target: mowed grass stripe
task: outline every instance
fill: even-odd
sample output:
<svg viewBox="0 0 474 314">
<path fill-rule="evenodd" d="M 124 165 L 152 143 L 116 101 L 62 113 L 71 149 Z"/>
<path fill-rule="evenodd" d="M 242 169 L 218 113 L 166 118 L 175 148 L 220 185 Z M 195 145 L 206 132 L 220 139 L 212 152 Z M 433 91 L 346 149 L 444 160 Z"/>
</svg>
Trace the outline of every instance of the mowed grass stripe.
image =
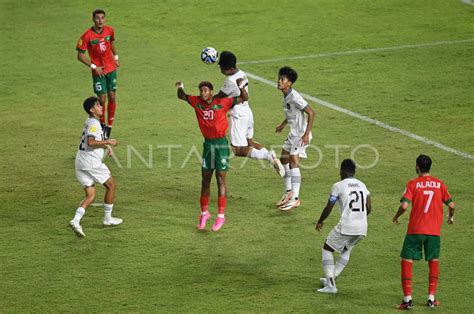
<svg viewBox="0 0 474 314">
<path fill-rule="evenodd" d="M 284 57 L 269 59 L 251 61 L 247 61 L 239 62 L 239 65 L 252 64 L 270 63 L 280 61 L 309 59 L 314 58 L 331 57 L 345 55 L 349 55 L 363 53 L 367 53 L 384 51 L 391 50 L 408 49 L 430 47 L 438 46 L 443 45 L 448 45 L 459 44 L 469 42 L 473 42 L 474 38 L 470 38 L 470 39 L 450 41 L 444 41 L 428 43 L 396 46 L 376 48 L 363 49 L 359 49 L 347 51 L 333 52 L 314 54 L 299 56 L 288 57 Z"/>
<path fill-rule="evenodd" d="M 380 121 L 349 110 L 337 105 L 328 102 L 318 98 L 305 93 L 300 92 L 301 95 L 308 100 L 312 101 L 323 106 L 340 112 L 364 121 L 378 126 L 393 132 L 402 134 L 408 137 L 424 143 L 430 145 L 434 146 L 440 149 L 445 151 L 462 157 L 468 159 L 474 160 L 474 156 L 468 153 L 460 151 L 424 137 L 399 128 L 390 125 Z M 246 72 L 248 77 L 269 85 L 275 87 L 276 87 L 276 83 L 264 78 L 254 74 Z"/>
</svg>

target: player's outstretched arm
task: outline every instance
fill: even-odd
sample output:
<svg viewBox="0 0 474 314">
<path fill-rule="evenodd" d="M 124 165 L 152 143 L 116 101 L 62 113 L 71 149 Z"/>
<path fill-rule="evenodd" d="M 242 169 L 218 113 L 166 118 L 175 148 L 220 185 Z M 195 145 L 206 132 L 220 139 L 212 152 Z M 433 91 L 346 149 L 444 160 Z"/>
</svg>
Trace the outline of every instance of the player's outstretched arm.
<svg viewBox="0 0 474 314">
<path fill-rule="evenodd" d="M 368 195 L 366 201 L 367 217 L 371 212 L 372 208 L 371 207 L 371 200 L 370 195 Z"/>
<path fill-rule="evenodd" d="M 112 41 L 111 44 L 111 49 L 114 56 L 115 63 L 117 67 L 120 67 L 119 57 L 118 56 L 118 52 L 115 45 L 114 41 Z"/>
<path fill-rule="evenodd" d="M 449 209 L 448 218 L 447 223 L 449 224 L 453 224 L 454 222 L 454 218 L 455 206 L 454 202 L 451 201 L 451 202 L 447 204 Z"/>
<path fill-rule="evenodd" d="M 187 101 L 188 95 L 185 93 L 184 88 L 184 83 L 181 81 L 177 81 L 175 84 L 175 85 L 177 89 L 177 96 L 179 99 Z"/>
<path fill-rule="evenodd" d="M 322 212 L 320 217 L 316 224 L 315 228 L 317 231 L 321 231 L 324 224 L 324 220 L 329 216 L 334 206 L 335 202 L 332 202 L 330 198 L 327 203 L 325 207 Z"/>
<path fill-rule="evenodd" d="M 241 78 L 240 78 L 236 80 L 236 83 L 240 91 L 240 94 L 237 99 L 237 103 L 241 103 L 245 101 L 248 101 L 248 94 L 245 88 L 244 80 Z"/>
<path fill-rule="evenodd" d="M 399 224 L 398 218 L 405 212 L 409 205 L 409 203 L 405 201 L 402 201 L 397 212 L 393 218 L 392 220 L 394 224 Z"/>
<path fill-rule="evenodd" d="M 304 111 L 308 116 L 306 131 L 305 132 L 301 139 L 301 145 L 304 146 L 309 144 L 310 139 L 310 135 L 312 128 L 315 115 L 315 113 L 313 109 L 311 108 L 309 104 L 304 108 Z"/>
<path fill-rule="evenodd" d="M 279 133 L 284 129 L 288 122 L 286 118 L 280 125 L 276 127 L 275 132 L 278 133 Z"/>
<path fill-rule="evenodd" d="M 111 139 L 103 140 L 104 141 L 97 140 L 92 137 L 88 137 L 87 143 L 89 147 L 96 148 L 107 148 L 108 145 L 116 146 L 118 143 L 119 142 L 115 139 Z"/>
</svg>

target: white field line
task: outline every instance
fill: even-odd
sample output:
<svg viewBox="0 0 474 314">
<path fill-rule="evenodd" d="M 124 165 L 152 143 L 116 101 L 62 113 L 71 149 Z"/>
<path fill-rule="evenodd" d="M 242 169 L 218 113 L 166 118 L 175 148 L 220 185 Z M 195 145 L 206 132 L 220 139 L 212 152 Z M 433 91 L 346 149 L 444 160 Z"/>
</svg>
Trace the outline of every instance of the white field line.
<svg viewBox="0 0 474 314">
<path fill-rule="evenodd" d="M 306 99 L 314 102 L 326 107 L 340 112 L 356 118 L 369 123 L 374 124 L 378 126 L 393 132 L 401 134 L 426 144 L 434 146 L 440 149 L 453 154 L 469 159 L 474 160 L 474 156 L 468 153 L 463 152 L 426 138 L 402 129 L 398 128 L 377 120 L 349 110 L 334 104 L 328 102 L 307 94 L 299 92 Z M 251 78 L 266 84 L 276 87 L 276 83 L 251 73 L 246 72 L 247 76 Z"/>
<path fill-rule="evenodd" d="M 366 53 L 393 50 L 406 49 L 428 47 L 446 45 L 458 44 L 468 42 L 474 42 L 474 38 L 469 39 L 453 41 L 444 41 L 428 43 L 421 44 L 407 45 L 377 48 L 363 49 L 352 50 L 350 51 L 332 52 L 316 54 L 307 55 L 290 57 L 283 57 L 271 59 L 258 60 L 252 61 L 247 61 L 239 62 L 238 65 L 268 63 L 280 61 L 293 60 L 298 60 L 314 58 L 318 58 L 335 56 L 356 54 L 361 53 Z M 473 1 L 471 0 L 464 0 L 467 1 Z"/>
<path fill-rule="evenodd" d="M 472 0 L 462 0 L 462 2 L 466 4 L 473 5 L 474 7 L 474 1 Z"/>
</svg>

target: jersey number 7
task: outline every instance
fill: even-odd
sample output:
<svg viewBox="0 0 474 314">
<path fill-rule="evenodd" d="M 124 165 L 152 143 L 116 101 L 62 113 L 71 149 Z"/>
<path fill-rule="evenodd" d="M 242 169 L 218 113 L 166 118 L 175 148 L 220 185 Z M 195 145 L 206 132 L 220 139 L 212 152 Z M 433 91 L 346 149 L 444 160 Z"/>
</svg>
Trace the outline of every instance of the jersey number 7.
<svg viewBox="0 0 474 314">
<path fill-rule="evenodd" d="M 429 210 L 430 205 L 432 201 L 432 199 L 434 195 L 434 191 L 430 190 L 424 190 L 423 193 L 423 195 L 428 195 L 428 199 L 425 206 L 424 211 L 424 213 L 427 213 Z"/>
</svg>

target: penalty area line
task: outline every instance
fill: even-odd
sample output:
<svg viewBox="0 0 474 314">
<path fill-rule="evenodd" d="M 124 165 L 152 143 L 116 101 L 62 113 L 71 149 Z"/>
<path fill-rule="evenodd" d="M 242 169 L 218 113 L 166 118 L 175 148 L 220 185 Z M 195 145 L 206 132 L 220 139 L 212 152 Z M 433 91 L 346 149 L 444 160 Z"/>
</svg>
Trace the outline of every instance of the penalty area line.
<svg viewBox="0 0 474 314">
<path fill-rule="evenodd" d="M 402 129 L 392 126 L 388 124 L 352 111 L 339 106 L 328 102 L 313 96 L 300 92 L 301 95 L 306 99 L 328 108 L 345 114 L 361 120 L 368 123 L 373 124 L 390 131 L 396 133 L 398 133 L 418 141 L 428 145 L 436 146 L 437 148 L 456 155 L 467 159 L 474 160 L 474 155 L 464 152 L 460 151 L 437 142 Z M 247 76 L 251 78 L 271 86 L 276 87 L 276 83 L 254 74 L 246 72 Z"/>
</svg>

